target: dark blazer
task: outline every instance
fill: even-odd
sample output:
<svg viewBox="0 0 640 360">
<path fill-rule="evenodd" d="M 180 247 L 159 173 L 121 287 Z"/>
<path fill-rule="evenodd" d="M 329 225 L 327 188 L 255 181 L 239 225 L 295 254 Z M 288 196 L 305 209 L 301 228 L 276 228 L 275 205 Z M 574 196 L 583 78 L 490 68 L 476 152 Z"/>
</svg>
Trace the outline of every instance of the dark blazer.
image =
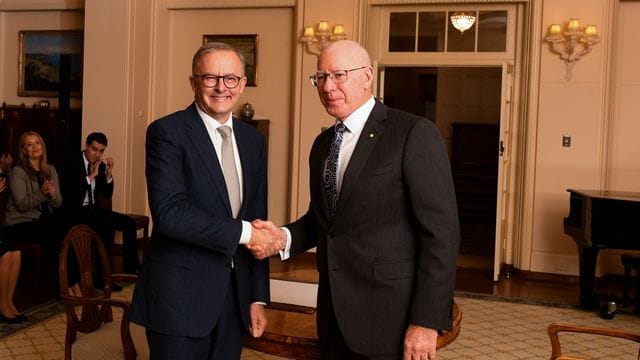
<svg viewBox="0 0 640 360">
<path fill-rule="evenodd" d="M 64 200 L 62 207 L 63 211 L 68 214 L 73 214 L 83 210 L 82 208 L 85 196 L 90 189 L 90 185 L 86 179 L 87 175 L 87 170 L 83 153 L 79 152 L 67 157 L 63 166 L 61 174 L 61 189 Z M 107 183 L 105 167 L 103 163 L 99 165 L 98 174 L 95 179 L 96 184 L 94 194 L 94 200 L 97 204 L 98 199 L 105 200 L 110 200 L 114 191 L 114 182 Z"/>
<path fill-rule="evenodd" d="M 439 132 L 430 120 L 376 103 L 363 129 L 344 175 L 334 222 L 329 222 L 328 207 L 322 181 L 322 173 L 335 126 L 320 134 L 314 142 L 309 157 L 311 202 L 308 212 L 297 221 L 287 226 L 292 234 L 292 256 L 316 245 L 320 278 L 318 294 L 318 332 L 321 342 L 328 332 L 327 311 L 332 304 L 337 322 L 347 344 L 352 351 L 364 355 L 401 354 L 405 332 L 409 323 L 440 329 L 451 329 L 451 315 L 459 237 L 459 229 L 455 196 L 447 153 Z"/>
<path fill-rule="evenodd" d="M 269 302 L 268 260 L 256 261 L 244 247 L 238 244 L 242 227 L 240 219 L 251 221 L 257 218 L 267 219 L 267 163 L 265 138 L 257 130 L 237 119 L 233 118 L 233 128 L 242 166 L 243 182 L 243 202 L 237 219 L 233 219 L 222 170 L 205 126 L 194 104 L 187 108 L 153 122 L 147 129 L 146 146 L 146 174 L 149 202 L 154 226 L 150 246 L 144 257 L 142 268 L 133 296 L 132 321 L 156 332 L 175 336 L 202 337 L 211 332 L 219 317 L 234 271 L 243 324 L 249 329 L 249 304 L 258 301 Z M 235 267 L 232 271 L 232 258 Z"/>
</svg>

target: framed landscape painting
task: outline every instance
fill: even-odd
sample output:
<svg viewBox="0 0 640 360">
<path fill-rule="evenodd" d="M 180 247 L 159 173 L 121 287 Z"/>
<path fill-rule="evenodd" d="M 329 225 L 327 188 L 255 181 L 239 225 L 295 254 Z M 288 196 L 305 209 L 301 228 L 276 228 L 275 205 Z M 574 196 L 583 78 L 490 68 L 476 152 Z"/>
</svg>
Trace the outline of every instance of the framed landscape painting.
<svg viewBox="0 0 640 360">
<path fill-rule="evenodd" d="M 28 31 L 19 31 L 19 71 L 18 96 L 49 97 L 57 97 L 60 87 L 61 65 L 67 68 L 62 70 L 63 76 L 68 73 L 70 93 L 72 97 L 81 97 L 82 87 L 83 35 L 83 30 L 58 30 Z"/>
<path fill-rule="evenodd" d="M 203 37 L 203 43 L 214 42 L 222 42 L 230 45 L 242 52 L 246 60 L 245 70 L 247 78 L 247 86 L 257 86 L 257 42 L 258 36 L 257 34 L 247 35 L 222 35 L 205 34 Z"/>
</svg>

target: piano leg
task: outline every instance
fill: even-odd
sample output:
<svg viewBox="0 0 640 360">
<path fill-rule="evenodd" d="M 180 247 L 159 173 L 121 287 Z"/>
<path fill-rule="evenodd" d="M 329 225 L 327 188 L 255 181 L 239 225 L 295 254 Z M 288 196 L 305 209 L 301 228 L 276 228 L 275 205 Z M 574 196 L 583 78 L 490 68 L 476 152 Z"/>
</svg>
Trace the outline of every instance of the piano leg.
<svg viewBox="0 0 640 360">
<path fill-rule="evenodd" d="M 598 299 L 594 296 L 595 274 L 596 262 L 599 249 L 595 247 L 583 247 L 578 249 L 579 251 L 580 275 L 580 296 L 579 300 L 581 308 L 590 309 L 597 308 L 598 304 Z"/>
</svg>

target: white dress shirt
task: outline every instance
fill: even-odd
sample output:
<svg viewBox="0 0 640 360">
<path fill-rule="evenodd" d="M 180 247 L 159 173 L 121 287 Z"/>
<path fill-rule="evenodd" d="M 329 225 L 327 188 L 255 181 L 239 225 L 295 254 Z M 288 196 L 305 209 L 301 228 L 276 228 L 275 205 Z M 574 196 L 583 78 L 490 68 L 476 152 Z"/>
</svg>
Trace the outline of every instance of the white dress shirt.
<svg viewBox="0 0 640 360">
<path fill-rule="evenodd" d="M 89 173 L 87 173 L 86 179 L 88 184 L 90 185 L 91 189 L 90 189 L 94 203 L 96 202 L 95 191 L 96 183 L 95 178 L 91 180 L 89 177 Z M 90 205 L 89 196 L 89 195 L 88 191 L 85 195 L 83 202 L 83 206 L 87 206 Z M 88 168 L 89 162 L 86 157 L 86 155 L 83 150 L 82 156 L 83 154 L 84 167 L 86 171 Z M 111 183 L 114 179 L 111 177 L 107 177 L 107 183 Z"/>
<path fill-rule="evenodd" d="M 210 138 L 214 146 L 216 155 L 221 168 L 222 168 L 221 150 L 222 146 L 222 135 L 217 130 L 217 128 L 224 125 L 228 126 L 232 129 L 231 136 L 233 146 L 234 154 L 240 189 L 243 189 L 242 168 L 234 132 L 233 127 L 232 115 L 230 114 L 226 122 L 223 124 L 207 114 L 199 108 L 196 103 L 196 108 L 200 116 L 204 123 Z M 252 231 L 250 222 L 242 221 L 242 231 L 239 243 L 242 244 L 246 244 L 250 242 Z M 242 205 L 243 196 L 243 192 L 240 190 L 240 200 Z"/>
<path fill-rule="evenodd" d="M 346 126 L 347 130 L 344 135 L 340 148 L 338 163 L 337 186 L 338 194 L 340 194 L 343 176 L 347 168 L 356 145 L 364 126 L 372 111 L 376 100 L 372 97 L 343 120 L 343 124 Z M 283 227 L 287 237 L 286 242 L 285 249 L 279 252 L 282 261 L 290 258 L 291 236 L 290 232 L 287 228 Z"/>
</svg>

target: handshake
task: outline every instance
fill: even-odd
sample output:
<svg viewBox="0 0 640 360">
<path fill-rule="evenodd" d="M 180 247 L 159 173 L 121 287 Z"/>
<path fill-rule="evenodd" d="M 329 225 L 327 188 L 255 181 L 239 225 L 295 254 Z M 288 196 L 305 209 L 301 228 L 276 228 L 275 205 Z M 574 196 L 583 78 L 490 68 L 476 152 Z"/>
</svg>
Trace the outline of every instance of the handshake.
<svg viewBox="0 0 640 360">
<path fill-rule="evenodd" d="M 286 234 L 284 230 L 279 228 L 272 223 L 274 222 L 257 219 L 252 222 L 252 233 L 250 241 L 246 245 L 247 248 L 257 260 L 261 260 L 277 254 L 279 251 L 284 250 L 286 243 Z"/>
</svg>

